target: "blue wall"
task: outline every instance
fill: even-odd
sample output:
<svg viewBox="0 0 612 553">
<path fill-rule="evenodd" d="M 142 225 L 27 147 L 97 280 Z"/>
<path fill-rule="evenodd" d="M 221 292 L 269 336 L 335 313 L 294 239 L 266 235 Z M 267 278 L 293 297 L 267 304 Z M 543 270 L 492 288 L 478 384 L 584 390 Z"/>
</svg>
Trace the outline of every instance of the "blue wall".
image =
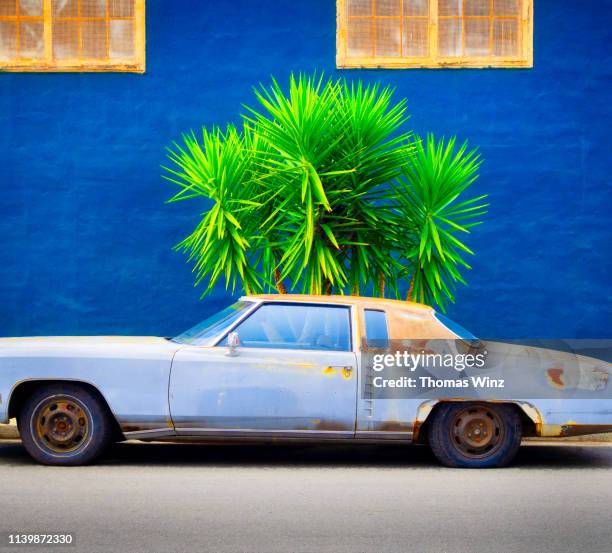
<svg viewBox="0 0 612 553">
<path fill-rule="evenodd" d="M 223 289 L 201 302 L 184 257 L 170 248 L 194 226 L 203 207 L 195 202 L 163 205 L 174 189 L 160 178 L 165 146 L 189 128 L 238 119 L 241 103 L 251 101 L 251 86 L 273 74 L 284 80 L 291 70 L 335 72 L 335 9 L 333 0 L 221 1 L 217 2 L 149 0 L 147 10 L 147 74 L 0 74 L 0 156 L 2 200 L 0 204 L 0 335 L 73 334 L 175 334 L 229 300 Z M 342 71 L 345 77 L 382 81 L 397 86 L 398 94 L 409 98 L 414 130 L 458 135 L 479 146 L 486 161 L 475 192 L 489 192 L 492 206 L 486 224 L 478 228 L 471 243 L 477 253 L 467 288 L 462 288 L 449 314 L 476 333 L 488 337 L 611 337 L 611 194 L 610 171 L 611 2 L 599 0 L 568 1 L 536 0 L 534 70 L 416 70 Z"/>
</svg>

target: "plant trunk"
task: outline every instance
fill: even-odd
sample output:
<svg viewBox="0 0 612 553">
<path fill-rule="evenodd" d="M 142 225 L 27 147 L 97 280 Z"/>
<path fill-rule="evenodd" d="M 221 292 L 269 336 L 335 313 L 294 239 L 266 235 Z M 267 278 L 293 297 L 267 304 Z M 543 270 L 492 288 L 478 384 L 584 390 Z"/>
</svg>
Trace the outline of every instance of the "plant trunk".
<svg viewBox="0 0 612 553">
<path fill-rule="evenodd" d="M 407 293 L 406 300 L 407 301 L 413 301 L 414 281 L 414 275 L 411 279 L 409 289 Z"/>
<path fill-rule="evenodd" d="M 281 272 L 279 268 L 276 268 L 274 273 L 275 283 L 277 289 L 280 294 L 285 294 L 287 293 L 286 288 L 283 281 L 281 277 Z"/>
<path fill-rule="evenodd" d="M 381 298 L 385 298 L 385 276 L 383 272 L 379 272 L 379 294 Z"/>
<path fill-rule="evenodd" d="M 331 295 L 332 291 L 332 286 L 331 282 L 327 281 L 324 286 L 323 289 L 323 295 Z"/>
</svg>

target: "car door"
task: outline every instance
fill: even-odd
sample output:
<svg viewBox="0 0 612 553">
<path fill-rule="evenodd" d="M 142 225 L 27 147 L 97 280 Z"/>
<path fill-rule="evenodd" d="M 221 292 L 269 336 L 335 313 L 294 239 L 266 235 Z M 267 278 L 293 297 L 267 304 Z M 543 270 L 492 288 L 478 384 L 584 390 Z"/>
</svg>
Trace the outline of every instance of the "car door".
<svg viewBox="0 0 612 553">
<path fill-rule="evenodd" d="M 388 391 L 397 396 L 383 399 L 375 398 L 373 383 L 374 376 L 380 373 L 374 373 L 370 365 L 362 359 L 362 380 L 360 386 L 361 391 L 358 400 L 358 410 L 356 430 L 356 437 L 366 439 L 411 440 L 413 433 L 415 415 L 424 398 L 411 399 L 404 398 L 401 388 L 393 388 Z M 360 310 L 362 324 L 364 352 L 383 354 L 393 354 L 397 345 L 397 340 L 394 346 L 391 336 L 398 336 L 391 333 L 388 308 L 365 308 Z M 411 336 L 405 336 L 406 341 Z"/>
<path fill-rule="evenodd" d="M 241 344 L 231 351 L 227 344 L 227 334 L 213 347 L 187 346 L 178 351 L 174 359 L 171 374 L 169 394 L 171 413 L 177 432 L 184 435 L 264 435 L 354 437 L 357 393 L 357 361 L 353 346 L 351 307 L 340 305 L 270 302 L 263 303 L 245 319 L 229 330 L 238 334 Z"/>
</svg>

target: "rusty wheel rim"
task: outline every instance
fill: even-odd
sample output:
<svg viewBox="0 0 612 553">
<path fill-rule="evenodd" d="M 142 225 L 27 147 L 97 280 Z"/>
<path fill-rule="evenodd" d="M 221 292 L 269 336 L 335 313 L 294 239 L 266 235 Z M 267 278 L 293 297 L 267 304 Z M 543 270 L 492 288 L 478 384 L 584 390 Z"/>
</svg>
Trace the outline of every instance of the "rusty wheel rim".
<svg viewBox="0 0 612 553">
<path fill-rule="evenodd" d="M 74 398 L 66 396 L 56 396 L 41 402 L 35 411 L 33 417 L 33 423 L 37 440 L 39 445 L 55 453 L 71 453 L 83 446 L 89 437 L 90 421 L 90 416 L 86 407 Z"/>
<path fill-rule="evenodd" d="M 475 459 L 486 457 L 494 453 L 500 446 L 503 436 L 503 425 L 500 418 L 495 411 L 485 406 L 469 406 L 456 413 L 451 425 L 451 439 L 453 444 L 464 456 Z"/>
</svg>

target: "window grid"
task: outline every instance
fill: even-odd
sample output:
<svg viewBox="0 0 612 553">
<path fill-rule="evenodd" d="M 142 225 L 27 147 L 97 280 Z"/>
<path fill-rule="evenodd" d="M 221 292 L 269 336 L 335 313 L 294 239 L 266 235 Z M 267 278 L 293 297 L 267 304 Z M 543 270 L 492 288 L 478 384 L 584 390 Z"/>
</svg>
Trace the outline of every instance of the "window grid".
<svg viewBox="0 0 612 553">
<path fill-rule="evenodd" d="M 43 22 L 43 15 L 41 10 L 40 15 L 24 13 L 22 13 L 21 4 L 21 0 L 3 0 L 0 4 L 0 38 L 2 38 L 6 48 L 12 46 L 16 57 L 19 56 L 25 48 L 25 38 L 23 30 L 34 24 Z M 4 58 L 0 56 L 0 61 Z"/>
<path fill-rule="evenodd" d="M 377 2 L 384 6 L 387 0 L 337 0 L 337 64 L 338 68 L 367 67 L 408 68 L 413 67 L 533 67 L 532 39 L 533 33 L 533 0 L 432 0 L 417 2 L 413 0 L 392 0 L 398 15 L 384 15 L 377 12 Z M 399 36 L 398 44 L 391 54 L 381 51 L 377 39 L 380 20 L 395 21 Z M 410 48 L 405 26 L 410 22 L 421 22 L 425 31 L 424 44 Z M 454 51 L 450 51 L 444 40 L 452 42 L 453 34 L 448 22 L 456 22 L 456 28 L 460 29 L 460 43 Z M 426 4 L 426 14 L 407 12 L 405 7 Z M 364 31 L 370 34 L 370 46 L 366 52 L 359 40 Z M 410 40 L 423 38 L 413 32 Z M 484 43 L 483 36 L 488 32 L 488 40 Z M 466 38 L 470 37 L 466 49 Z M 399 32 L 397 26 L 399 18 Z"/>
<path fill-rule="evenodd" d="M 24 15 L 21 10 L 21 3 L 37 4 L 36 0 L 0 0 L 0 71 L 112 71 L 145 72 L 145 0 L 40 0 L 40 15 Z M 37 56 L 23 54 L 21 21 L 37 22 L 43 25 L 43 47 Z M 13 55 L 6 55 L 8 41 L 5 22 L 14 22 L 17 33 Z M 112 32 L 114 28 L 117 37 L 113 42 Z M 6 13 L 11 11 L 14 1 L 14 13 Z M 114 41 L 115 49 L 110 48 Z"/>
</svg>

